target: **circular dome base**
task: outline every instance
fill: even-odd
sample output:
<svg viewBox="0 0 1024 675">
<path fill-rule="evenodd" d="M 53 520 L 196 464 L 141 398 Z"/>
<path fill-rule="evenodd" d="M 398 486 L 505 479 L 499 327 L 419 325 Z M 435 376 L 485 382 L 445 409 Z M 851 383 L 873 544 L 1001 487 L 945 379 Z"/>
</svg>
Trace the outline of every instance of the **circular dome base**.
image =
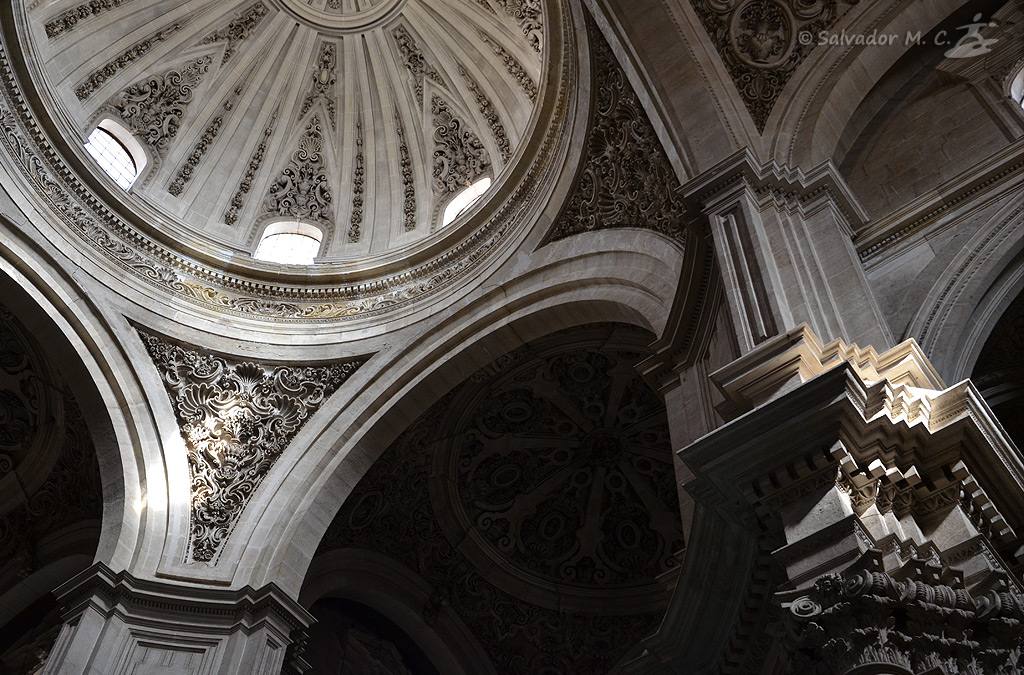
<svg viewBox="0 0 1024 675">
<path fill-rule="evenodd" d="M 318 3 L 311 4 L 302 0 L 276 0 L 282 9 L 302 23 L 315 29 L 319 32 L 329 34 L 344 34 L 361 33 L 385 23 L 398 15 L 408 0 L 373 0 L 368 7 L 359 9 L 347 7 L 352 0 L 327 0 L 325 5 L 322 0 Z"/>
</svg>

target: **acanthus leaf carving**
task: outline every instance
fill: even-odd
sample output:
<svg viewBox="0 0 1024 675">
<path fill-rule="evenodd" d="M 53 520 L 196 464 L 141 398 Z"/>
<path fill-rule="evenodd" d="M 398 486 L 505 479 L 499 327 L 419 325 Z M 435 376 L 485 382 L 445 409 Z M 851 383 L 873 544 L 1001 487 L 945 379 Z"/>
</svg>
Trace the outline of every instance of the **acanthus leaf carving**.
<svg viewBox="0 0 1024 675">
<path fill-rule="evenodd" d="M 459 66 L 459 72 L 477 101 L 478 107 L 488 124 L 496 142 L 503 161 L 507 161 L 511 153 L 511 146 L 505 129 L 493 105 L 480 86 L 469 74 L 464 67 Z"/>
<path fill-rule="evenodd" d="M 306 219 L 332 226 L 334 221 L 332 198 L 323 154 L 324 142 L 323 132 L 319 118 L 315 114 L 311 119 L 288 163 L 277 180 L 270 187 L 263 204 L 264 212 L 285 218 Z"/>
<path fill-rule="evenodd" d="M 157 160 L 164 156 L 172 139 L 176 136 L 189 105 L 193 99 L 195 90 L 204 74 L 208 71 L 212 60 L 208 55 L 187 64 L 181 70 L 170 70 L 162 75 L 152 76 L 131 86 L 110 100 L 107 105 L 116 111 L 131 133 L 151 148 Z"/>
<path fill-rule="evenodd" d="M 304 100 L 300 113 L 300 117 L 306 115 L 317 101 L 322 101 L 327 111 L 332 129 L 336 129 L 337 123 L 337 118 L 335 96 L 335 87 L 337 80 L 337 46 L 333 43 L 325 42 L 322 46 L 312 77 L 310 88 Z"/>
<path fill-rule="evenodd" d="M 248 38 L 260 24 L 268 11 L 266 6 L 262 1 L 254 4 L 245 11 L 240 17 L 232 21 L 226 26 L 213 32 L 203 39 L 202 44 L 211 44 L 221 42 L 227 42 L 221 63 L 225 64 L 234 55 L 239 43 Z"/>
<path fill-rule="evenodd" d="M 425 57 L 413 38 L 404 26 L 398 25 L 392 30 L 392 34 L 407 69 L 412 77 L 414 91 L 418 102 L 423 105 L 424 78 L 428 78 L 438 85 L 445 86 L 444 80 L 434 67 L 428 63 Z"/>
<path fill-rule="evenodd" d="M 523 33 L 527 38 L 531 47 L 538 53 L 542 51 L 543 41 L 543 16 L 540 0 L 497 0 L 498 4 L 505 10 L 507 14 L 517 21 Z"/>
<path fill-rule="evenodd" d="M 78 100 L 84 101 L 97 89 L 118 72 L 151 51 L 153 47 L 180 29 L 184 24 L 179 22 L 161 30 L 154 34 L 136 43 L 115 58 L 93 73 L 81 84 L 75 90 L 75 94 Z"/>
<path fill-rule="evenodd" d="M 278 112 L 275 110 L 264 127 L 262 136 L 247 165 L 246 170 L 233 196 L 229 207 L 224 216 L 224 224 L 233 225 L 237 222 L 238 215 L 245 203 L 245 197 L 251 190 L 256 173 L 262 164 L 270 138 L 273 133 Z"/>
<path fill-rule="evenodd" d="M 213 564 L 242 511 L 266 475 L 298 431 L 330 395 L 360 367 L 365 358 L 322 366 L 275 366 L 237 361 L 187 348 L 140 331 L 139 334 L 160 374 L 188 450 L 191 490 L 188 559 Z"/>
<path fill-rule="evenodd" d="M 348 234 L 349 243 L 356 243 L 360 240 L 363 211 L 365 180 L 365 173 L 363 145 L 364 144 L 361 121 L 356 124 L 356 155 L 353 173 L 353 203 Z"/>
<path fill-rule="evenodd" d="M 491 162 L 484 146 L 475 133 L 465 125 L 439 96 L 433 95 L 431 108 L 434 123 L 433 188 L 436 195 L 442 196 L 456 192 L 472 184 L 474 180 L 491 169 Z"/>
</svg>

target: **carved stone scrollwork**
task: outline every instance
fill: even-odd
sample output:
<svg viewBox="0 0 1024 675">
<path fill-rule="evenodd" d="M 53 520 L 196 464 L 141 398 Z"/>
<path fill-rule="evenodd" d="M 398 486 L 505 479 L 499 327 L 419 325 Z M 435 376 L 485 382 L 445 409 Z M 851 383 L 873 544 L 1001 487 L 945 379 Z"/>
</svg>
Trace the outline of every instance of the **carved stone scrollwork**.
<svg viewBox="0 0 1024 675">
<path fill-rule="evenodd" d="M 505 129 L 493 105 L 477 83 L 462 66 L 459 66 L 459 72 L 476 99 L 480 111 L 490 127 L 503 161 L 507 161 L 511 153 L 511 146 Z"/>
<path fill-rule="evenodd" d="M 498 4 L 505 10 L 507 14 L 517 21 L 523 33 L 528 39 L 530 46 L 537 52 L 541 52 L 543 43 L 543 20 L 541 4 L 540 0 L 497 0 Z"/>
<path fill-rule="evenodd" d="M 974 596 L 954 581 L 951 587 L 940 579 L 942 568 L 911 561 L 906 567 L 905 578 L 899 581 L 876 565 L 865 568 L 858 564 L 850 571 L 820 577 L 809 594 L 789 603 L 788 640 L 792 649 L 789 672 L 811 675 L 842 673 L 866 664 L 889 664 L 909 673 L 969 673 L 973 675 L 993 675 L 1020 671 L 1024 664 L 1021 646 L 1024 636 L 1024 603 L 1016 590 L 994 590 Z M 882 552 L 869 551 L 865 556 L 879 560 Z"/>
<path fill-rule="evenodd" d="M 109 101 L 108 105 L 115 110 L 133 135 L 149 146 L 157 159 L 164 156 L 172 139 L 176 136 L 189 104 L 193 101 L 194 90 L 211 65 L 212 57 L 206 56 L 188 64 L 180 70 L 171 70 L 160 76 L 154 76 L 133 85 Z"/>
<path fill-rule="evenodd" d="M 782 90 L 796 69 L 815 46 L 818 34 L 829 29 L 858 0 L 690 0 L 693 6 L 714 43 L 741 95 L 759 131 L 763 131 L 769 115 Z"/>
<path fill-rule="evenodd" d="M 406 67 L 413 79 L 413 87 L 418 102 L 422 105 L 423 101 L 423 89 L 425 77 L 444 87 L 444 80 L 434 67 L 428 64 L 423 54 L 412 37 L 404 26 L 400 25 L 393 29 L 392 34 Z"/>
<path fill-rule="evenodd" d="M 663 615 L 666 595 L 653 578 L 675 564 L 672 554 L 683 546 L 664 404 L 632 368 L 650 338 L 644 332 L 612 324 L 571 329 L 536 341 L 500 357 L 437 402 L 392 444 L 354 489 L 330 526 L 317 553 L 344 547 L 369 549 L 392 557 L 423 578 L 437 593 L 422 610 L 428 621 L 437 616 L 439 607 L 450 607 L 477 636 L 499 674 L 605 673 L 641 638 L 653 630 Z"/>
<path fill-rule="evenodd" d="M 48 37 L 52 39 L 72 30 L 77 26 L 78 22 L 103 13 L 131 1 L 132 0 L 92 0 L 66 11 L 45 24 L 45 30 Z"/>
<path fill-rule="evenodd" d="M 305 115 L 318 100 L 324 103 L 330 120 L 332 129 L 336 129 L 336 107 L 334 90 L 337 79 L 336 70 L 337 64 L 336 45 L 328 42 L 322 45 L 316 68 L 313 73 L 310 89 L 305 98 L 300 113 L 300 117 Z"/>
<path fill-rule="evenodd" d="M 289 162 L 278 179 L 269 188 L 263 207 L 265 213 L 292 219 L 305 219 L 330 225 L 334 222 L 332 199 L 323 153 L 324 139 L 319 118 L 314 115 L 309 122 L 296 150 L 292 154 Z"/>
<path fill-rule="evenodd" d="M 610 48 L 592 24 L 588 33 L 592 36 L 596 95 L 594 118 L 586 146 L 588 150 L 584 159 L 583 170 L 569 202 L 549 236 L 549 240 L 557 240 L 583 232 L 602 229 L 630 227 L 655 230 L 681 242 L 685 242 L 684 220 L 686 209 L 679 195 L 678 179 L 649 120 Z"/>
<path fill-rule="evenodd" d="M 233 196 L 229 207 L 224 216 L 224 224 L 233 225 L 237 222 L 238 215 L 245 203 L 245 197 L 251 190 L 256 173 L 262 164 L 270 137 L 273 133 L 278 111 L 274 111 L 264 128 L 263 134 L 247 165 L 246 171 Z"/>
<path fill-rule="evenodd" d="M 140 331 L 140 335 L 163 380 L 188 450 L 191 485 L 191 517 L 188 554 L 189 560 L 213 563 L 246 504 L 296 433 L 330 395 L 361 366 L 364 360 L 356 360 L 325 366 L 271 366 L 248 362 L 238 362 L 178 346 Z"/>
<path fill-rule="evenodd" d="M 451 109 L 439 96 L 435 95 L 432 99 L 432 111 L 434 123 L 433 188 L 436 195 L 442 196 L 456 192 L 472 184 L 475 180 L 491 169 L 491 162 L 484 146 L 475 133 L 456 117 Z"/>
<path fill-rule="evenodd" d="M 97 89 L 118 72 L 149 52 L 156 45 L 164 40 L 182 27 L 184 23 L 176 23 L 138 42 L 118 56 L 93 73 L 80 85 L 74 90 L 79 101 L 84 101 Z"/>
<path fill-rule="evenodd" d="M 538 89 L 537 85 L 527 73 L 525 69 L 519 61 L 502 46 L 485 35 L 481 33 L 481 37 L 483 40 L 502 61 L 506 69 L 532 101 L 537 99 Z"/>
<path fill-rule="evenodd" d="M 356 128 L 356 152 L 355 165 L 353 173 L 353 203 L 347 240 L 351 243 L 358 243 L 361 234 L 360 230 L 363 218 L 363 197 L 365 182 L 365 174 L 362 125 L 360 121 Z"/>
<path fill-rule="evenodd" d="M 250 36 L 261 22 L 267 13 L 267 6 L 262 2 L 257 2 L 244 12 L 241 17 L 232 21 L 226 26 L 213 32 L 204 39 L 202 44 L 211 44 L 221 42 L 227 42 L 221 63 L 225 64 L 234 54 L 239 44 Z"/>
<path fill-rule="evenodd" d="M 400 114 L 396 110 L 395 121 L 399 144 L 400 165 L 402 178 L 403 194 L 403 218 L 405 231 L 411 231 L 415 229 L 416 204 L 414 180 L 411 159 Z"/>
</svg>

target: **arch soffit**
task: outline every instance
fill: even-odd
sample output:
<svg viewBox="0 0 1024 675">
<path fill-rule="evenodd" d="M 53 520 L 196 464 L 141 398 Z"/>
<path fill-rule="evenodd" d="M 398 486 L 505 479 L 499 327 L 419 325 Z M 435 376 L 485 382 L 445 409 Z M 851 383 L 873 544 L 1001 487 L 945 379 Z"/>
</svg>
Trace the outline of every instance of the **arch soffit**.
<svg viewBox="0 0 1024 675">
<path fill-rule="evenodd" d="M 676 250 L 670 265 L 665 262 L 665 239 L 637 229 L 588 233 L 546 246 L 536 253 L 530 265 L 511 282 L 491 289 L 438 324 L 434 330 L 419 331 L 414 340 L 385 356 L 387 365 L 363 381 L 366 387 L 336 406 L 315 425 L 308 425 L 294 438 L 289 462 L 280 462 L 266 479 L 263 490 L 237 525 L 226 559 L 239 560 L 237 570 L 260 575 L 249 580 L 236 572 L 232 583 L 259 585 L 273 579 L 287 591 L 297 592 L 312 555 L 342 502 L 365 472 L 403 429 L 440 397 L 485 365 L 527 342 L 565 328 L 597 322 L 620 322 L 640 326 L 659 336 L 665 329 L 665 320 L 674 298 L 684 256 Z M 294 536 L 273 549 L 247 545 L 249 541 L 266 541 L 271 532 L 291 532 Z M 595 247 L 580 245 L 589 240 Z"/>
<path fill-rule="evenodd" d="M 905 337 L 917 340 L 946 381 L 958 381 L 969 376 L 985 342 L 1008 305 L 1024 287 L 1024 205 L 1012 201 L 991 217 L 987 222 L 946 266 L 930 289 L 922 306 L 909 325 Z"/>
<path fill-rule="evenodd" d="M 131 412 L 133 397 L 126 393 L 124 375 L 133 371 L 120 348 L 121 341 L 109 318 L 81 287 L 32 242 L 18 235 L 20 228 L 0 215 L 0 227 L 13 235 L 0 243 L 0 285 L 9 285 L 15 292 L 4 294 L 15 315 L 38 340 L 62 370 L 67 385 L 76 399 L 88 424 L 99 466 L 104 506 L 103 521 L 96 558 L 112 566 L 127 566 L 134 556 L 143 525 L 138 513 L 130 505 L 140 503 L 148 487 L 140 463 L 149 464 L 138 449 L 154 445 L 141 442 L 144 432 Z"/>
<path fill-rule="evenodd" d="M 844 132 L 861 104 L 874 87 L 911 47 L 906 40 L 898 40 L 895 46 L 817 46 L 799 67 L 779 98 L 781 104 L 773 111 L 765 131 L 765 138 L 773 139 L 772 156 L 791 166 L 813 167 L 831 159 L 835 154 Z M 942 0 L 933 3 L 876 1 L 871 3 L 861 3 L 849 13 L 847 21 L 833 26 L 832 33 L 845 29 L 848 34 L 894 34 L 902 37 L 909 33 L 926 35 L 948 16 L 965 4 L 967 0 Z"/>
</svg>

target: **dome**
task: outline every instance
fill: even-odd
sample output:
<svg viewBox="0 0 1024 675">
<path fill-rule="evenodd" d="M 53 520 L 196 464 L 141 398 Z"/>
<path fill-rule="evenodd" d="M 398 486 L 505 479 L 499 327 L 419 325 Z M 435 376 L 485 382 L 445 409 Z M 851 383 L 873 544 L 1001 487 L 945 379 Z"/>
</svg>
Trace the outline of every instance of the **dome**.
<svg viewBox="0 0 1024 675">
<path fill-rule="evenodd" d="M 409 264 L 421 252 L 438 254 L 467 236 L 465 225 L 490 197 L 509 192 L 508 179 L 527 150 L 538 123 L 545 77 L 545 12 L 537 0 L 104 0 L 71 5 L 66 2 L 25 3 L 18 25 L 29 73 L 52 129 L 70 155 L 93 175 L 95 184 L 137 228 L 163 244 L 191 256 L 264 271 L 273 266 L 250 259 L 267 228 L 283 222 L 315 227 L 319 232 L 318 272 L 349 273 L 383 264 Z M 119 130 L 140 147 L 142 171 L 124 192 L 82 148 L 96 128 Z M 486 178 L 492 182 L 487 193 L 449 225 L 443 223 L 444 210 L 461 192 Z"/>
</svg>

